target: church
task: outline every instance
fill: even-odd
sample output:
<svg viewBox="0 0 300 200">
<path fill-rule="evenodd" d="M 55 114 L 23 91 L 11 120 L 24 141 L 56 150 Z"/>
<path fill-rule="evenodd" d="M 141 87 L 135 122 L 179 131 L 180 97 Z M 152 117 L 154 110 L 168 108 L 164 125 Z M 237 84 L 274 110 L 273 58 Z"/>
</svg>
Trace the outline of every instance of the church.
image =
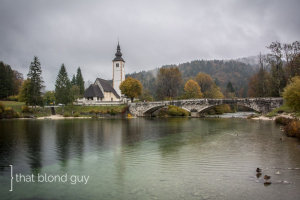
<svg viewBox="0 0 300 200">
<path fill-rule="evenodd" d="M 121 92 L 119 88 L 120 84 L 125 80 L 125 69 L 124 71 L 125 62 L 122 56 L 121 49 L 118 41 L 117 49 L 117 52 L 115 53 L 115 57 L 112 62 L 113 62 L 113 69 L 112 86 L 110 82 L 110 81 L 99 78 L 97 78 L 93 84 L 92 84 L 85 90 L 83 99 L 79 99 L 78 102 L 80 104 L 95 104 L 116 103 L 123 101 Z"/>
</svg>

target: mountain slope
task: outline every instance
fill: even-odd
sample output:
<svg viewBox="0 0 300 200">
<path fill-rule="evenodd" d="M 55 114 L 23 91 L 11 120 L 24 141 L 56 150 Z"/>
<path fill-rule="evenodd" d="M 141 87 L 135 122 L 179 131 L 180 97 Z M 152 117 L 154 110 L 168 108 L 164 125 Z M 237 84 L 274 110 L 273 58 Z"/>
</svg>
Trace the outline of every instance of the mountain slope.
<svg viewBox="0 0 300 200">
<path fill-rule="evenodd" d="M 241 97 L 245 97 L 247 93 L 248 79 L 255 73 L 257 69 L 257 65 L 246 64 L 246 63 L 235 60 L 225 60 L 227 61 L 219 60 L 197 60 L 188 62 L 177 65 L 166 65 L 161 67 L 171 67 L 178 66 L 179 70 L 181 71 L 184 84 L 188 79 L 193 78 L 200 72 L 203 72 L 211 75 L 216 82 L 219 87 L 224 91 L 228 82 L 230 81 L 236 91 L 237 95 Z M 152 95 L 155 96 L 156 87 L 155 86 L 155 82 L 157 71 L 160 69 L 154 69 L 156 70 L 144 71 L 136 73 L 128 74 L 126 75 L 140 80 L 143 85 L 144 89 L 149 90 Z"/>
</svg>

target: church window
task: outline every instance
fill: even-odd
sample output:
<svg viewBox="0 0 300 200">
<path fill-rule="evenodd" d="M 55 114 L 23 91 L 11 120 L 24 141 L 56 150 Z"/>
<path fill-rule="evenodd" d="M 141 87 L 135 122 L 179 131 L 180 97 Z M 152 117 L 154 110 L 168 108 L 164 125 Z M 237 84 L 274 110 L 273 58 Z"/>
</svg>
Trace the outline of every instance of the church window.
<svg viewBox="0 0 300 200">
<path fill-rule="evenodd" d="M 119 67 L 119 63 L 116 63 L 116 67 Z"/>
</svg>

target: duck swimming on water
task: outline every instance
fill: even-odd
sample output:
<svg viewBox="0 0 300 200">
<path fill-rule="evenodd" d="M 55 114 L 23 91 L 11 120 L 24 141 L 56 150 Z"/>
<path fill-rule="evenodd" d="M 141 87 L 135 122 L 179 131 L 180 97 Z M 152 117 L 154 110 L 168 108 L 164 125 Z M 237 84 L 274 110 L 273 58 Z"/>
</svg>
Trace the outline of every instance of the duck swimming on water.
<svg viewBox="0 0 300 200">
<path fill-rule="evenodd" d="M 261 177 L 262 173 L 258 172 L 257 171 L 256 177 L 259 178 Z"/>
<path fill-rule="evenodd" d="M 263 183 L 265 184 L 263 185 L 267 186 L 271 184 L 271 182 L 269 181 L 267 181 Z"/>
<path fill-rule="evenodd" d="M 265 180 L 269 180 L 271 177 L 272 176 L 265 175 L 264 178 Z"/>
<path fill-rule="evenodd" d="M 257 173 L 261 172 L 261 170 L 262 169 L 258 168 L 256 170 Z"/>
</svg>

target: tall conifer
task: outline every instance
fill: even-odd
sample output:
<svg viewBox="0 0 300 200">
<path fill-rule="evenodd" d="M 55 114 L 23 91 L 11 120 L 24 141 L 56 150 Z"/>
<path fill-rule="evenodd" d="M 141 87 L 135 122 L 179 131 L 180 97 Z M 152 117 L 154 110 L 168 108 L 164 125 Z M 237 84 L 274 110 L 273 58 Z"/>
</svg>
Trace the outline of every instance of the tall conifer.
<svg viewBox="0 0 300 200">
<path fill-rule="evenodd" d="M 57 103 L 59 103 L 66 104 L 71 102 L 72 101 L 71 92 L 71 84 L 66 71 L 64 64 L 62 64 L 57 77 L 55 87 L 55 96 Z"/>
</svg>

